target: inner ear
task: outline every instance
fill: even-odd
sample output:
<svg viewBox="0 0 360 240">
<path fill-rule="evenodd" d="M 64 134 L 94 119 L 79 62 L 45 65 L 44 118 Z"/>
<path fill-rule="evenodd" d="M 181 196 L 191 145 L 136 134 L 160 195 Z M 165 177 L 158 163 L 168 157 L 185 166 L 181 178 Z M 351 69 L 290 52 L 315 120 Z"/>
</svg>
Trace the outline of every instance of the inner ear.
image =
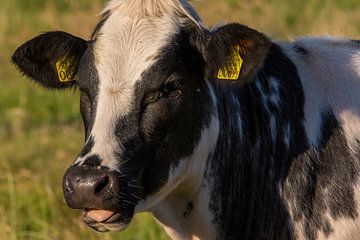
<svg viewBox="0 0 360 240">
<path fill-rule="evenodd" d="M 242 83 L 251 80 L 256 72 L 262 65 L 267 55 L 272 42 L 263 34 L 255 30 L 239 24 L 228 24 L 210 33 L 205 50 L 205 58 L 207 65 L 206 73 L 208 77 L 219 79 L 219 71 L 227 72 L 229 74 L 223 74 L 222 80 L 226 80 L 226 76 L 232 76 L 227 80 L 234 80 Z M 232 75 L 228 72 L 234 72 L 238 71 L 238 74 Z M 234 76 L 238 76 L 235 79 Z"/>
<path fill-rule="evenodd" d="M 80 60 L 87 48 L 87 41 L 64 32 L 49 32 L 38 36 L 20 46 L 14 53 L 12 57 L 12 61 L 22 73 L 46 88 L 53 88 L 60 89 L 72 86 L 76 79 L 75 78 L 79 65 Z"/>
</svg>

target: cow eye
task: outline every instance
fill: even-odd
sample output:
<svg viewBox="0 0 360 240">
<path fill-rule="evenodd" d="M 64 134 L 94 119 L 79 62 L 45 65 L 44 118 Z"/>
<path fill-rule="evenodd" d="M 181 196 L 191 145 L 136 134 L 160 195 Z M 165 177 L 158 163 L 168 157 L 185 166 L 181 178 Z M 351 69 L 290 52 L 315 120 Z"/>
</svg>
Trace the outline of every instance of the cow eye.
<svg viewBox="0 0 360 240">
<path fill-rule="evenodd" d="M 162 93 L 164 92 L 158 91 L 151 93 L 146 97 L 144 102 L 145 104 L 146 105 L 151 104 L 156 102 L 161 98 L 162 98 L 164 94 Z"/>
<path fill-rule="evenodd" d="M 170 93 L 170 92 L 178 90 L 178 88 L 179 88 L 177 83 L 173 81 L 169 82 L 167 82 L 164 86 L 163 91 L 165 94 Z"/>
<path fill-rule="evenodd" d="M 180 87 L 178 83 L 175 81 L 170 81 L 166 83 L 165 83 L 161 89 L 153 92 L 147 95 L 144 101 L 145 105 L 148 105 L 156 102 L 162 98 L 172 97 L 179 96 L 181 93 Z"/>
</svg>

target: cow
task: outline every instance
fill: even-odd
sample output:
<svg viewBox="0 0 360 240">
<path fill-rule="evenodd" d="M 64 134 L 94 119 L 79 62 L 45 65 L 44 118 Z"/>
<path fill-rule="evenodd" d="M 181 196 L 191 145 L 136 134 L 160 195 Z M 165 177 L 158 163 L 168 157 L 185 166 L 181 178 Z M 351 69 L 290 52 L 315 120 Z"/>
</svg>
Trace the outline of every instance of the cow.
<svg viewBox="0 0 360 240">
<path fill-rule="evenodd" d="M 84 124 L 86 138 L 84 146 L 72 166 L 66 172 L 62 183 L 65 199 L 70 208 L 83 209 L 83 222 L 100 232 L 124 230 L 137 212 L 151 212 L 162 225 L 172 239 L 249 239 L 253 240 L 324 239 L 360 239 L 360 41 L 332 38 L 303 38 L 286 42 L 271 41 L 266 35 L 241 24 L 231 23 L 211 29 L 206 28 L 195 10 L 184 0 L 111 0 L 103 12 L 89 41 L 64 32 L 50 32 L 42 34 L 25 43 L 14 52 L 11 60 L 23 74 L 47 89 L 78 89 L 81 93 L 80 108 Z"/>
</svg>

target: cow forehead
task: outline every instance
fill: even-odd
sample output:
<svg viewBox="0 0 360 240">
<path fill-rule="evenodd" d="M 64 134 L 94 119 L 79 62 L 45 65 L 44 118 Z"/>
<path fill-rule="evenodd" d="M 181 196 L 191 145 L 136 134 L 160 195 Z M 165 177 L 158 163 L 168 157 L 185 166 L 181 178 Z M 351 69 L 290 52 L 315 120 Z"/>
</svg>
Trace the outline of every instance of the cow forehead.
<svg viewBox="0 0 360 240">
<path fill-rule="evenodd" d="M 155 21 L 151 19 L 141 18 L 143 19 L 135 19 L 125 15 L 115 10 L 111 15 L 102 28 L 94 47 L 95 58 L 95 62 L 99 78 L 99 104 L 98 108 L 113 108 L 111 112 L 117 113 L 119 115 L 126 115 L 131 107 L 131 103 L 134 98 L 134 87 L 137 81 L 141 80 L 141 74 L 149 68 L 156 61 L 156 57 L 162 48 L 167 44 L 168 40 L 177 30 L 177 26 L 171 18 L 165 16 Z M 105 106 L 100 106 L 105 102 Z"/>
<path fill-rule="evenodd" d="M 141 75 L 156 62 L 156 58 L 170 41 L 174 35 L 180 31 L 180 26 L 185 22 L 190 21 L 200 26 L 200 19 L 196 13 L 186 1 L 180 0 L 179 1 L 167 0 L 156 1 L 150 0 L 112 0 L 102 14 L 106 16 L 99 31 L 96 35 L 96 40 L 94 46 L 95 63 L 99 78 L 99 101 L 101 97 L 111 99 L 105 106 L 114 108 L 111 112 L 116 112 L 122 115 L 126 115 L 131 107 L 131 103 L 134 98 L 134 87 L 137 81 L 141 80 Z"/>
<path fill-rule="evenodd" d="M 116 93 L 123 93 L 131 90 L 136 82 L 140 80 L 141 74 L 152 65 L 156 61 L 156 57 L 161 49 L 167 44 L 169 38 L 176 32 L 177 25 L 168 17 L 164 17 L 155 21 L 148 19 L 133 19 L 116 12 L 114 12 L 104 25 L 96 42 L 94 50 L 95 52 L 96 66 L 99 76 L 100 87 L 101 91 L 106 91 L 106 95 L 112 96 L 117 95 L 117 97 L 124 95 Z"/>
<path fill-rule="evenodd" d="M 122 1 L 116 0 L 112 0 L 104 11 L 104 15 L 107 16 L 97 36 L 94 50 L 97 69 L 102 87 L 113 93 L 117 93 L 124 89 L 132 88 L 135 82 L 139 80 L 142 73 L 153 64 L 157 56 L 167 43 L 179 30 L 180 25 L 185 21 L 189 20 L 197 24 L 199 20 L 196 13 L 192 9 L 185 1 L 161 0 L 163 1 L 143 0 Z"/>
</svg>

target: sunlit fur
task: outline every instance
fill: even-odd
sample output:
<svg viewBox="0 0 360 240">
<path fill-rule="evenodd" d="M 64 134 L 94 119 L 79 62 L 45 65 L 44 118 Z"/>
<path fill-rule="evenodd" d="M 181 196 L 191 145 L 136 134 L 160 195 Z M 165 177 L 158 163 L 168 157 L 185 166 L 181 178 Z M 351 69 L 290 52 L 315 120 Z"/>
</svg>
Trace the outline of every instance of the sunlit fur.
<svg viewBox="0 0 360 240">
<path fill-rule="evenodd" d="M 329 107 L 333 110 L 336 117 L 340 120 L 350 146 L 353 147 L 357 143 L 352 141 L 360 138 L 360 108 L 359 110 L 360 96 L 359 92 L 360 86 L 360 55 L 359 46 L 345 39 L 329 38 L 305 38 L 297 40 L 291 44 L 284 44 L 284 48 L 289 56 L 296 64 L 303 84 L 306 101 L 305 102 L 305 126 L 309 140 L 313 145 L 318 145 L 322 110 Z M 292 49 L 293 44 L 305 48 L 309 53 L 305 56 L 301 56 Z"/>
<path fill-rule="evenodd" d="M 175 34 L 179 33 L 179 28 L 185 21 L 189 21 L 199 28 L 203 28 L 199 17 L 186 1 L 157 0 L 112 0 L 103 12 L 109 12 L 109 18 L 105 21 L 98 34 L 94 48 L 96 65 L 99 76 L 99 90 L 95 121 L 91 133 L 95 140 L 95 145 L 89 154 L 99 154 L 103 160 L 102 165 L 108 167 L 112 170 L 121 171 L 114 155 L 115 149 L 119 154 L 119 144 L 114 135 L 116 120 L 129 114 L 136 97 L 134 93 L 135 84 L 141 81 L 142 73 L 156 62 L 156 56 Z M 342 127 L 349 147 L 355 156 L 360 136 L 360 93 L 360 48 L 347 40 L 326 38 L 306 38 L 291 42 L 276 43 L 296 67 L 302 85 L 305 97 L 303 128 L 310 148 L 315 150 L 321 145 L 324 113 L 330 108 Z M 214 188 L 210 172 L 222 171 L 222 169 L 209 170 L 210 162 L 217 161 L 213 156 L 219 137 L 219 111 L 216 107 L 219 103 L 213 82 L 209 82 L 207 91 L 211 92 L 214 110 L 210 125 L 203 130 L 200 141 L 191 155 L 183 159 L 170 171 L 167 183 L 156 193 L 143 199 L 137 206 L 136 212 L 151 211 L 162 224 L 173 239 L 215 239 L 218 233 L 214 222 L 215 214 L 210 208 L 211 194 Z M 270 129 L 270 139 L 274 145 L 281 133 L 284 149 L 289 150 L 294 129 L 289 122 L 282 126 L 275 111 L 281 112 L 282 103 L 280 80 L 273 76 L 267 78 L 270 91 L 266 90 L 259 79 L 255 79 L 254 84 L 265 112 L 269 117 L 268 126 L 262 126 Z M 360 227 L 359 223 L 350 219 L 335 219 L 329 217 L 334 231 L 329 239 L 351 239 L 351 232 Z M 235 90 L 231 88 L 228 105 L 237 111 L 236 116 L 237 133 L 239 144 L 246 142 L 245 135 L 244 112 L 241 111 L 242 105 Z M 300 239 L 306 239 L 303 226 L 304 221 L 293 223 L 295 235 Z M 183 212 L 189 199 L 193 200 L 195 208 L 188 218 L 183 218 Z M 261 151 L 261 139 L 259 135 L 254 146 L 254 151 Z M 278 183 L 276 190 L 283 196 L 283 185 Z M 278 160 L 270 156 L 272 164 Z M 359 202 L 359 190 L 357 189 L 356 198 Z M 306 53 L 297 51 L 301 47 Z M 319 239 L 326 238 L 319 233 Z M 291 208 L 288 213 L 293 218 Z M 303 106 L 291 106 L 295 108 Z M 271 110 L 272 105 L 275 109 Z"/>
<path fill-rule="evenodd" d="M 319 145 L 321 140 L 321 129 L 324 110 L 331 109 L 338 120 L 344 132 L 348 146 L 352 151 L 354 158 L 358 158 L 360 131 L 360 96 L 359 92 L 360 86 L 360 56 L 359 45 L 344 39 L 329 38 L 305 38 L 297 40 L 293 43 L 282 43 L 284 50 L 297 67 L 304 90 L 305 98 L 305 104 L 304 108 L 305 116 L 304 126 L 308 140 L 316 149 Z M 359 220 L 355 221 L 347 219 L 335 219 L 329 217 L 335 230 L 331 236 L 322 236 L 318 239 L 357 239 L 353 233 L 359 232 L 360 226 Z M 294 50 L 294 45 L 306 49 L 307 54 L 300 54 Z M 355 199 L 359 205 L 360 188 L 358 183 L 355 192 Z M 302 227 L 296 226 L 297 233 L 300 238 L 304 237 Z"/>
</svg>

